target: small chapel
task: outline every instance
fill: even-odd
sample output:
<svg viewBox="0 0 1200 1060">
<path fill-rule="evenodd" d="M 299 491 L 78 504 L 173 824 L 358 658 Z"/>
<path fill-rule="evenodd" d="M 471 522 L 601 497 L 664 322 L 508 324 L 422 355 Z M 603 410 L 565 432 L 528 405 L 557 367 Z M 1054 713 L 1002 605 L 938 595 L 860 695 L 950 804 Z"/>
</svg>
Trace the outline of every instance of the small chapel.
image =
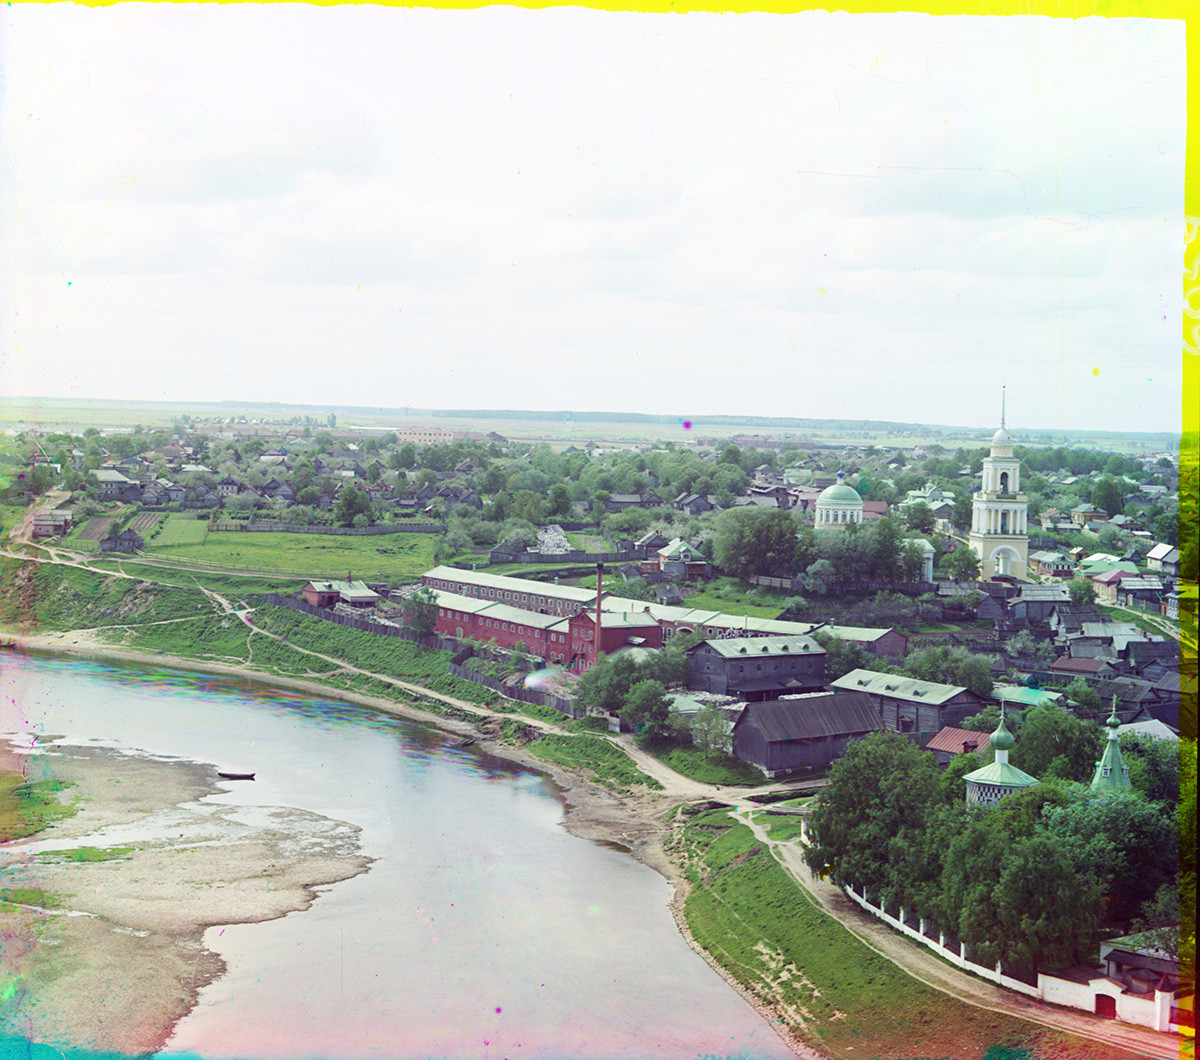
<svg viewBox="0 0 1200 1060">
<path fill-rule="evenodd" d="M 1008 729 L 1002 713 L 997 729 L 991 735 L 989 744 L 995 754 L 993 762 L 963 776 L 966 786 L 966 800 L 969 805 L 996 805 L 1004 798 L 1019 791 L 1037 785 L 1038 780 L 1008 762 L 1008 755 L 1016 740 Z"/>
</svg>

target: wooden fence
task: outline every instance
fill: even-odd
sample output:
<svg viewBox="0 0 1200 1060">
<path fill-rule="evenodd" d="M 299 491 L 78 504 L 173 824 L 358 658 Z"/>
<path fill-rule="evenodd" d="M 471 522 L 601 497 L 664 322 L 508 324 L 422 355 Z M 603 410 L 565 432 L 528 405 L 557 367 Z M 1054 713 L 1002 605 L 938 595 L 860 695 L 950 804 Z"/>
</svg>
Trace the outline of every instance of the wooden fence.
<svg viewBox="0 0 1200 1060">
<path fill-rule="evenodd" d="M 546 692 L 521 686 L 512 686 L 461 665 L 476 653 L 472 646 L 464 646 L 454 638 L 437 635 L 416 635 L 397 627 L 360 618 L 339 614 L 330 609 L 313 606 L 305 601 L 272 593 L 263 594 L 263 604 L 284 607 L 347 627 L 378 635 L 399 638 L 431 649 L 452 651 L 453 655 L 447 665 L 447 671 L 457 677 L 488 688 L 509 699 L 551 707 L 572 718 L 582 717 L 582 710 L 577 708 L 575 702 Z"/>
<path fill-rule="evenodd" d="M 488 557 L 491 564 L 510 563 L 535 564 L 606 563 L 616 563 L 629 562 L 649 558 L 650 550 L 642 548 L 619 552 L 590 553 L 576 550 L 555 554 L 547 554 L 532 552 L 514 553 L 498 549 L 493 550 Z"/>
<path fill-rule="evenodd" d="M 214 531 L 275 532 L 321 534 L 345 536 L 366 536 L 395 533 L 443 533 L 446 528 L 444 524 L 432 523 L 405 523 L 383 524 L 365 527 L 337 527 L 325 525 L 309 525 L 291 524 L 279 521 L 261 520 L 251 521 L 213 520 L 209 528 Z"/>
<path fill-rule="evenodd" d="M 899 581 L 895 582 L 858 579 L 829 584 L 826 595 L 837 592 L 846 593 L 855 593 L 887 591 L 916 595 L 936 592 L 937 584 L 933 582 L 915 581 Z M 806 592 L 802 579 L 753 575 L 747 580 L 758 586 L 802 595 Z"/>
<path fill-rule="evenodd" d="M 575 701 L 566 699 L 535 689 L 528 688 L 523 685 L 514 686 L 452 662 L 447 667 L 448 672 L 456 676 L 488 688 L 506 698 L 550 707 L 574 719 L 583 716 L 584 711 L 576 705 Z"/>
</svg>

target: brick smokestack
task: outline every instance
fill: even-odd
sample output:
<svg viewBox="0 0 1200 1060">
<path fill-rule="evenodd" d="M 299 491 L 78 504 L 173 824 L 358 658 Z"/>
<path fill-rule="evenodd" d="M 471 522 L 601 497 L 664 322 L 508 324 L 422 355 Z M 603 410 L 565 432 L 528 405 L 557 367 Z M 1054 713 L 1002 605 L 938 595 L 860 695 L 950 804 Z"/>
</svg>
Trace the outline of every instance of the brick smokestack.
<svg viewBox="0 0 1200 1060">
<path fill-rule="evenodd" d="M 595 636 L 594 661 L 598 661 L 601 644 L 601 605 L 602 593 L 603 563 L 597 563 L 595 622 Z"/>
</svg>

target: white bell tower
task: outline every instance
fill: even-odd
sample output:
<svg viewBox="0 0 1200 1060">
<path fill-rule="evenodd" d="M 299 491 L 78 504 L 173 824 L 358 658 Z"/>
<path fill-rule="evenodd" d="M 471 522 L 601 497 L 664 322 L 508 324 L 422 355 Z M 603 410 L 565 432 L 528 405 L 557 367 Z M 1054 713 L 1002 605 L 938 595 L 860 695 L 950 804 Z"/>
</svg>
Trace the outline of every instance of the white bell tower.
<svg viewBox="0 0 1200 1060">
<path fill-rule="evenodd" d="M 1001 427 L 993 436 L 990 456 L 983 460 L 981 489 L 973 495 L 972 525 L 968 540 L 969 546 L 980 560 L 980 580 L 991 580 L 999 575 L 1022 579 L 1026 576 L 1028 548 L 1027 525 L 1027 496 L 1020 491 L 1020 462 L 1013 454 L 1013 443 L 1005 427 L 1005 388 L 1002 388 L 1002 406 Z"/>
</svg>

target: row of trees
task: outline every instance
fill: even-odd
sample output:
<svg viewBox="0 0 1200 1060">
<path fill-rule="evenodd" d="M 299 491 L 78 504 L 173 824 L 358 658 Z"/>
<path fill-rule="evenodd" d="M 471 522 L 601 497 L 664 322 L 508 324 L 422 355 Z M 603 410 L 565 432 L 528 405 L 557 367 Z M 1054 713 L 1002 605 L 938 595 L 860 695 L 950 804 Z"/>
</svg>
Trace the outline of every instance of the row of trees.
<svg viewBox="0 0 1200 1060">
<path fill-rule="evenodd" d="M 1008 797 L 995 807 L 965 805 L 961 775 L 967 765 L 979 765 L 974 756 L 964 756 L 959 768 L 940 773 L 931 756 L 897 733 L 878 733 L 856 743 L 833 767 L 813 820 L 805 858 L 814 871 L 866 889 L 873 901 L 924 918 L 967 944 L 977 963 L 1003 962 L 1011 974 L 1080 961 L 1094 943 L 1101 924 L 1114 931 L 1178 924 L 1177 880 L 1178 838 L 1173 806 L 1151 800 L 1139 791 L 1098 796 L 1083 784 L 1055 780 Z M 1189 796 L 1195 798 L 1194 747 Z"/>
</svg>

